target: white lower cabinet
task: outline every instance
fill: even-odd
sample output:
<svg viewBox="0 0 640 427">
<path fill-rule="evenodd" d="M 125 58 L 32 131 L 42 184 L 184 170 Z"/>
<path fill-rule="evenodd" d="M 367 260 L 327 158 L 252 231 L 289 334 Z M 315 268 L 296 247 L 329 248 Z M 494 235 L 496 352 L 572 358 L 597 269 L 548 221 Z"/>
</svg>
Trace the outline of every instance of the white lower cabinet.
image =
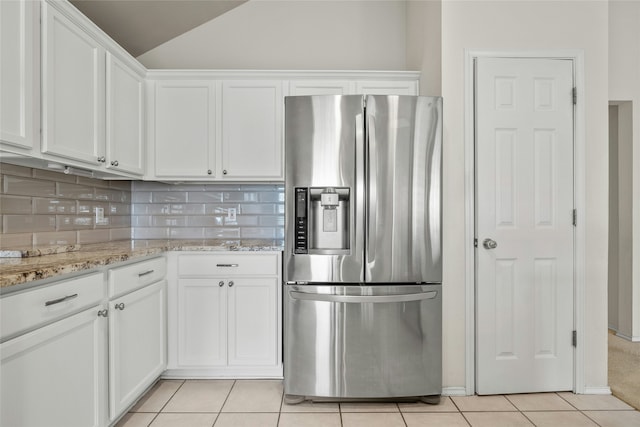
<svg viewBox="0 0 640 427">
<path fill-rule="evenodd" d="M 205 254 L 201 253 L 170 254 L 169 261 L 170 304 L 169 309 L 169 356 L 167 377 L 199 377 L 206 378 L 227 377 L 242 378 L 250 377 L 273 378 L 282 377 L 281 336 L 281 304 L 280 253 L 247 253 Z"/>
<path fill-rule="evenodd" d="M 0 343 L 0 425 L 16 427 L 75 427 L 102 426 L 106 417 L 107 383 L 106 379 L 107 329 L 106 311 L 101 301 L 104 294 L 104 279 L 102 273 L 72 280 L 78 286 L 66 287 L 64 282 L 21 294 L 2 297 L 2 309 L 18 304 L 24 305 L 27 319 L 3 318 L 3 323 L 14 323 L 16 327 L 8 327 L 7 331 L 16 332 L 26 330 L 45 321 L 53 322 Z M 46 291 L 61 290 L 60 297 L 51 298 Z M 96 301 L 93 296 L 97 286 L 103 290 Z"/>
<path fill-rule="evenodd" d="M 110 301 L 109 325 L 109 399 L 110 417 L 112 421 L 123 413 L 158 377 L 166 368 L 166 317 L 165 313 L 166 289 L 166 281 L 163 280 Z"/>
</svg>

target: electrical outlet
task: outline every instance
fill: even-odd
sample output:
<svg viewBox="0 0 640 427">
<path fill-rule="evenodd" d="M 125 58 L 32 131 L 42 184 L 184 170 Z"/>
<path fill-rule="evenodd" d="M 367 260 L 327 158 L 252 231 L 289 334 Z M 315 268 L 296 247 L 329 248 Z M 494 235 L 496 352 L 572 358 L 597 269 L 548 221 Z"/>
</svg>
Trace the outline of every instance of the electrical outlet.
<svg viewBox="0 0 640 427">
<path fill-rule="evenodd" d="M 104 208 L 100 207 L 96 207 L 95 210 L 95 221 L 96 225 L 106 224 L 106 220 L 104 216 Z"/>
<path fill-rule="evenodd" d="M 231 222 L 235 222 L 236 220 L 236 208 L 228 208 L 227 220 Z"/>
</svg>

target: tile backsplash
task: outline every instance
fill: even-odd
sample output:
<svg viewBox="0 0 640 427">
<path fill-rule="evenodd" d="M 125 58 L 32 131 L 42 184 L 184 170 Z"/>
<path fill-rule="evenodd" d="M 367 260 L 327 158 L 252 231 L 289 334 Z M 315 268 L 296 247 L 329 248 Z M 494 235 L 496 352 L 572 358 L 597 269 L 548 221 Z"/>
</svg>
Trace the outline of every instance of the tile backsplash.
<svg viewBox="0 0 640 427">
<path fill-rule="evenodd" d="M 271 184 L 180 184 L 176 185 L 153 182 L 134 182 L 132 188 L 132 223 L 134 239 L 226 239 L 230 240 L 253 239 L 272 239 L 274 245 L 282 245 L 284 237 L 284 186 Z M 233 209 L 235 209 L 235 218 L 233 218 Z"/>
<path fill-rule="evenodd" d="M 0 248 L 7 248 L 101 242 L 131 238 L 131 181 L 107 181 L 64 174 L 59 172 L 35 169 L 3 163 L 0 163 Z M 104 222 L 96 223 L 95 208 L 102 208 L 104 213 Z"/>
</svg>

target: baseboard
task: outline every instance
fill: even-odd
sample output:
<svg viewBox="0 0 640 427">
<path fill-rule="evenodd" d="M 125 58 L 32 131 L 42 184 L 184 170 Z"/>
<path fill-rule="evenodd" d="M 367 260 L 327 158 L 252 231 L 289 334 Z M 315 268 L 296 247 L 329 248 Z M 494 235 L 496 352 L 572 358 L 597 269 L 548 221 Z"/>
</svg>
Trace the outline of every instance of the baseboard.
<svg viewBox="0 0 640 427">
<path fill-rule="evenodd" d="M 445 396 L 465 396 L 467 395 L 465 387 L 443 387 L 442 391 L 442 395 Z"/>
<path fill-rule="evenodd" d="M 584 394 L 599 395 L 610 395 L 611 391 L 610 387 L 607 386 L 603 387 L 591 387 L 585 386 L 584 390 Z"/>
<path fill-rule="evenodd" d="M 626 340 L 633 342 L 640 342 L 640 336 L 630 336 L 623 334 L 619 332 L 616 332 L 615 335 Z"/>
</svg>

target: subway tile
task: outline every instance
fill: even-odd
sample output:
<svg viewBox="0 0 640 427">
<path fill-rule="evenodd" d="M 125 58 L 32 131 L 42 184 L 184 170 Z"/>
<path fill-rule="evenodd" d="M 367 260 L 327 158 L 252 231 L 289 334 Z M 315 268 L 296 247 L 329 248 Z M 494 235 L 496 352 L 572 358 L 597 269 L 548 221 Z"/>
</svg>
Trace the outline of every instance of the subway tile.
<svg viewBox="0 0 640 427">
<path fill-rule="evenodd" d="M 0 234 L 0 248 L 6 249 L 9 248 L 20 248 L 31 247 L 33 243 L 33 233 L 18 233 L 16 234 Z"/>
<path fill-rule="evenodd" d="M 239 214 L 276 214 L 276 205 L 268 203 L 268 204 L 240 204 Z"/>
<path fill-rule="evenodd" d="M 30 168 L 22 166 L 14 165 L 7 163 L 0 163 L 0 173 L 7 175 L 19 176 L 28 177 L 32 176 L 32 171 Z"/>
<path fill-rule="evenodd" d="M 171 213 L 171 209 L 169 204 L 151 204 L 146 206 L 148 210 L 147 212 L 148 214 L 157 215 L 168 215 Z"/>
<path fill-rule="evenodd" d="M 122 203 L 109 203 L 109 208 L 108 213 L 110 216 L 119 215 L 124 215 L 128 216 L 131 215 L 131 205 Z M 106 215 L 106 210 L 105 213 Z"/>
<path fill-rule="evenodd" d="M 108 228 L 103 230 L 82 230 L 78 231 L 78 243 L 83 244 L 93 243 L 97 243 L 109 241 L 110 235 Z"/>
<path fill-rule="evenodd" d="M 148 215 L 135 215 L 137 216 L 132 216 L 132 226 L 135 227 L 149 227 L 152 225 L 152 221 L 153 217 Z"/>
<path fill-rule="evenodd" d="M 224 227 L 211 227 L 204 229 L 204 238 L 212 239 L 215 238 L 241 238 L 240 232 L 240 228 Z"/>
<path fill-rule="evenodd" d="M 260 216 L 259 219 L 259 225 L 262 226 L 269 226 L 276 227 L 278 226 L 283 227 L 284 225 L 284 216 L 266 215 L 264 216 Z"/>
<path fill-rule="evenodd" d="M 95 188 L 95 199 L 103 201 L 123 203 L 128 202 L 132 199 L 129 193 L 123 191 L 111 189 Z"/>
<path fill-rule="evenodd" d="M 193 227 L 218 227 L 224 225 L 224 218 L 221 216 L 215 216 L 212 215 L 208 216 L 190 216 L 186 217 L 188 226 Z"/>
<path fill-rule="evenodd" d="M 285 206 L 284 204 L 281 204 L 277 205 L 277 213 L 280 214 L 284 215 L 285 213 Z"/>
<path fill-rule="evenodd" d="M 64 183 L 57 183 L 57 195 L 60 197 L 73 199 L 86 200 L 91 200 L 95 198 L 94 193 L 94 189 L 95 188 L 76 184 Z"/>
<path fill-rule="evenodd" d="M 29 232 L 31 233 L 39 231 L 56 231 L 56 217 L 53 215 L 3 215 L 3 233 L 7 234 L 14 233 L 25 233 Z"/>
<path fill-rule="evenodd" d="M 93 216 L 80 216 L 60 215 L 56 215 L 56 227 L 58 231 L 67 230 L 77 230 L 82 229 L 93 228 Z"/>
<path fill-rule="evenodd" d="M 111 180 L 109 181 L 104 181 L 109 183 L 108 184 L 109 188 L 117 189 L 123 191 L 131 192 L 132 190 L 132 181 L 124 180 Z"/>
<path fill-rule="evenodd" d="M 170 229 L 165 227 L 151 227 L 147 228 L 134 228 L 133 231 L 134 239 L 166 239 L 170 237 Z"/>
<path fill-rule="evenodd" d="M 187 199 L 189 203 L 209 203 L 222 202 L 223 198 L 223 193 L 216 191 L 207 191 L 205 192 L 190 192 L 186 193 L 187 195 Z"/>
<path fill-rule="evenodd" d="M 131 197 L 132 201 L 132 203 L 151 203 L 152 199 L 152 194 L 154 194 L 150 191 L 137 191 L 133 192 Z"/>
<path fill-rule="evenodd" d="M 236 218 L 236 224 L 242 227 L 245 226 L 257 226 L 258 224 L 258 218 L 257 216 L 247 215 L 239 215 Z M 226 222 L 226 218 L 225 216 L 225 220 Z"/>
<path fill-rule="evenodd" d="M 116 228 L 131 227 L 131 217 L 129 216 L 110 216 L 105 219 L 109 219 L 109 223 L 112 228 Z"/>
<path fill-rule="evenodd" d="M 228 203 L 224 204 L 205 204 L 205 214 L 222 214 L 226 215 L 229 208 L 236 208 L 238 214 L 242 211 L 242 205 L 235 203 Z"/>
<path fill-rule="evenodd" d="M 179 239 L 200 239 L 205 238 L 204 228 L 185 227 L 181 228 L 179 227 L 170 229 L 170 235 L 169 233 L 170 238 Z"/>
<path fill-rule="evenodd" d="M 172 192 L 152 192 L 152 203 L 179 203 L 187 201 L 187 197 L 186 193 Z"/>
<path fill-rule="evenodd" d="M 109 230 L 110 236 L 110 241 L 121 240 L 128 240 L 132 238 L 132 229 L 130 228 L 113 228 Z"/>
<path fill-rule="evenodd" d="M 55 199 L 45 198 L 33 198 L 33 214 L 77 214 L 77 208 L 76 201 L 72 200 L 61 199 L 53 198 Z"/>
<path fill-rule="evenodd" d="M 259 201 L 262 202 L 284 202 L 284 193 L 282 192 L 260 192 L 259 195 Z"/>
<path fill-rule="evenodd" d="M 78 184 L 93 187 L 105 188 L 109 188 L 109 181 L 96 178 L 85 177 L 81 176 L 77 176 L 76 181 Z"/>
<path fill-rule="evenodd" d="M 3 192 L 7 194 L 27 196 L 51 197 L 55 197 L 56 193 L 56 185 L 54 182 L 21 177 L 9 176 L 5 176 L 3 184 L 4 184 Z"/>
<path fill-rule="evenodd" d="M 168 191 L 169 184 L 157 182 L 147 181 L 134 181 L 132 187 L 132 192 L 139 191 Z"/>
<path fill-rule="evenodd" d="M 34 178 L 42 179 L 52 181 L 72 183 L 76 183 L 76 176 L 62 173 L 62 172 L 46 170 L 33 169 L 32 174 Z"/>
<path fill-rule="evenodd" d="M 241 230 L 241 238 L 275 238 L 276 234 L 275 229 L 270 227 L 242 227 Z"/>
<path fill-rule="evenodd" d="M 201 184 L 177 184 L 173 185 L 168 185 L 164 191 L 177 192 L 200 192 L 205 191 L 205 185 Z"/>
<path fill-rule="evenodd" d="M 93 201 L 77 201 L 78 208 L 77 209 L 79 214 L 91 215 L 95 215 L 95 208 L 102 208 L 105 216 L 109 214 L 109 203 L 105 202 Z"/>
<path fill-rule="evenodd" d="M 226 183 L 224 184 L 211 184 L 205 185 L 205 191 L 215 191 L 219 192 L 230 191 L 242 191 L 244 187 L 245 189 L 247 185 L 239 184 L 232 184 Z"/>
<path fill-rule="evenodd" d="M 6 195 L 0 195 L 0 214 L 32 214 L 32 199 L 29 197 Z"/>
<path fill-rule="evenodd" d="M 239 192 L 223 192 L 223 201 L 228 203 L 229 202 L 257 202 L 259 197 L 257 192 L 248 192 L 243 191 Z"/>
<path fill-rule="evenodd" d="M 187 221 L 186 217 L 180 216 L 157 216 L 152 219 L 152 226 L 157 227 L 184 227 L 187 225 Z"/>
<path fill-rule="evenodd" d="M 64 245 L 73 244 L 77 243 L 77 235 L 76 231 L 57 231 L 55 232 L 38 232 L 33 234 L 33 242 L 34 246 L 57 245 Z"/>
<path fill-rule="evenodd" d="M 181 214 L 182 215 L 205 215 L 205 205 L 198 203 L 196 204 L 172 204 L 170 208 L 170 213 L 173 215 Z"/>
</svg>

